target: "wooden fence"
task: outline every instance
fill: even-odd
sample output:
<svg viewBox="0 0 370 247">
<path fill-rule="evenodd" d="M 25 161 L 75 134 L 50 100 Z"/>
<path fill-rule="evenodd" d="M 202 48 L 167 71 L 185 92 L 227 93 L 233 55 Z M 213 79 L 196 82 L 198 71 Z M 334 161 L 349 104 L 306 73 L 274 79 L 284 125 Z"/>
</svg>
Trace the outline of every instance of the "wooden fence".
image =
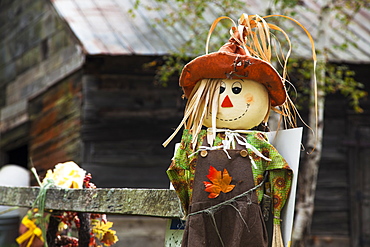
<svg viewBox="0 0 370 247">
<path fill-rule="evenodd" d="M 45 209 L 82 212 L 112 214 L 151 216 L 166 218 L 177 218 L 182 217 L 182 214 L 179 200 L 174 190 L 164 189 L 140 189 L 118 188 L 79 189 L 73 189 L 53 188 L 47 190 L 46 197 Z M 0 205 L 26 207 L 31 207 L 39 192 L 39 187 L 20 187 L 0 186 Z"/>
<path fill-rule="evenodd" d="M 89 213 L 114 214 L 161 217 L 162 218 L 179 218 L 183 217 L 179 200 L 174 190 L 164 189 L 140 189 L 118 188 L 77 189 L 51 188 L 46 191 L 45 209 L 59 211 L 73 211 L 78 213 L 81 225 L 78 234 L 80 247 L 88 247 L 90 239 L 90 227 L 87 218 Z M 32 207 L 40 191 L 40 187 L 22 187 L 0 186 L 0 205 L 9 206 L 14 206 L 30 208 Z M 47 241 L 50 247 L 56 246 L 50 236 L 55 236 L 57 224 L 50 222 L 47 232 L 48 237 Z"/>
</svg>

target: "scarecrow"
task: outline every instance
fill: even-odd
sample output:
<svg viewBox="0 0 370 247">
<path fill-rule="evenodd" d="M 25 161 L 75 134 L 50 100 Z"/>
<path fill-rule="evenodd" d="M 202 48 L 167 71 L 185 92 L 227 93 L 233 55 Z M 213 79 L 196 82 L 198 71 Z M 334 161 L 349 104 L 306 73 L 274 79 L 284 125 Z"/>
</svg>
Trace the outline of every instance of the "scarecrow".
<svg viewBox="0 0 370 247">
<path fill-rule="evenodd" d="M 268 117 L 272 109 L 282 114 L 294 128 L 294 120 L 291 116 L 294 107 L 286 91 L 286 62 L 284 66 L 282 77 L 271 64 L 272 49 L 270 29 L 278 30 L 288 37 L 282 29 L 265 21 L 267 17 L 243 15 L 230 31 L 231 37 L 218 51 L 195 58 L 183 68 L 179 81 L 185 95 L 188 99 L 183 119 L 176 131 L 163 145 L 166 146 L 183 125 L 184 127 L 181 141 L 167 173 L 181 201 L 186 219 L 186 226 L 182 242 L 182 247 L 205 246 L 209 247 L 268 246 L 268 238 L 264 219 L 268 216 L 270 205 L 273 217 L 273 229 L 272 246 L 284 246 L 281 233 L 281 211 L 289 195 L 293 174 L 287 162 L 269 142 L 266 136 Z M 211 28 L 207 42 L 215 26 L 220 20 L 229 17 L 221 17 L 215 21 Z"/>
</svg>

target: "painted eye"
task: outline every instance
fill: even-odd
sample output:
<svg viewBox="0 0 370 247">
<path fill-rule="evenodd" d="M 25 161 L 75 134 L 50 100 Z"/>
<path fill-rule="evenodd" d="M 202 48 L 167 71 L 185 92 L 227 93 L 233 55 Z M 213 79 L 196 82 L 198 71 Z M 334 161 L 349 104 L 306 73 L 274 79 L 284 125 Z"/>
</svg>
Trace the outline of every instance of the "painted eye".
<svg viewBox="0 0 370 247">
<path fill-rule="evenodd" d="M 220 89 L 220 94 L 221 94 L 225 91 L 226 87 L 226 84 L 223 82 L 221 82 Z"/>
<path fill-rule="evenodd" d="M 235 94 L 239 94 L 242 90 L 242 86 L 240 82 L 234 82 L 232 86 L 232 92 Z"/>
</svg>

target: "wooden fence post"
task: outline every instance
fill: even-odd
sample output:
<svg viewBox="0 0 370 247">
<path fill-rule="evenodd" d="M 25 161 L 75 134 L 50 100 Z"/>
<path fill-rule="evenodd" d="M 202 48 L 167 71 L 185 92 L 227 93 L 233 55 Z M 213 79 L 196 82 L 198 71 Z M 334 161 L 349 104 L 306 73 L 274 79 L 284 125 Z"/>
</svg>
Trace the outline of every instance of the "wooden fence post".
<svg viewBox="0 0 370 247">
<path fill-rule="evenodd" d="M 135 215 L 150 216 L 166 218 L 181 218 L 183 217 L 179 200 L 175 191 L 167 189 L 139 189 L 115 188 L 79 189 L 53 188 L 48 190 L 46 196 L 45 209 L 64 211 L 70 211 L 92 213 Z M 39 187 L 20 187 L 0 186 L 0 205 L 11 206 L 27 207 L 31 208 L 39 191 Z"/>
</svg>

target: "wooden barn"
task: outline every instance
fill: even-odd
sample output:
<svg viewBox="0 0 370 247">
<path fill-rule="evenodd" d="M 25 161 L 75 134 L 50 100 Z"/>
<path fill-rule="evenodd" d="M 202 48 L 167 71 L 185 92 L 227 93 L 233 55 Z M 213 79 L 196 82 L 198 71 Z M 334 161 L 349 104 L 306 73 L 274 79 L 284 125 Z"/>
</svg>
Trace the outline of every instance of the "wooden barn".
<svg viewBox="0 0 370 247">
<path fill-rule="evenodd" d="M 136 9 L 135 18 L 128 13 L 135 1 L 98 0 L 0 0 L 0 167 L 6 164 L 16 164 L 29 168 L 32 164 L 41 175 L 57 163 L 72 160 L 92 174 L 94 183 L 99 187 L 126 187 L 167 188 L 169 183 L 165 172 L 172 158 L 174 141 L 165 149 L 161 144 L 170 135 L 181 119 L 185 103 L 181 98 L 182 93 L 175 77 L 164 87 L 154 83 L 155 70 L 142 65 L 155 61 L 161 63 L 163 55 L 179 48 L 188 31 L 183 28 L 154 25 L 153 21 L 163 13 L 151 12 L 143 8 Z M 370 246 L 370 228 L 367 224 L 370 220 L 370 161 L 366 156 L 370 149 L 370 101 L 362 102 L 363 114 L 355 114 L 342 95 L 330 95 L 327 100 L 325 108 L 325 124 L 323 148 L 312 229 L 312 246 Z M 357 46 L 350 47 L 347 52 L 333 50 L 329 52 L 330 61 L 347 64 L 357 72 L 356 78 L 364 83 L 369 91 L 370 43 L 370 11 L 360 10 L 350 27 L 356 35 Z M 304 13 L 302 23 L 313 30 L 310 20 L 319 6 L 312 0 L 305 0 L 303 4 L 315 11 Z M 252 0 L 243 12 L 260 13 L 265 10 L 258 1 Z M 331 42 L 338 45 L 344 38 L 340 29 L 331 31 Z M 157 4 L 151 0 L 145 0 L 149 4 Z M 210 14 L 211 21 L 218 16 Z M 300 55 L 308 56 L 308 52 Z"/>
</svg>

